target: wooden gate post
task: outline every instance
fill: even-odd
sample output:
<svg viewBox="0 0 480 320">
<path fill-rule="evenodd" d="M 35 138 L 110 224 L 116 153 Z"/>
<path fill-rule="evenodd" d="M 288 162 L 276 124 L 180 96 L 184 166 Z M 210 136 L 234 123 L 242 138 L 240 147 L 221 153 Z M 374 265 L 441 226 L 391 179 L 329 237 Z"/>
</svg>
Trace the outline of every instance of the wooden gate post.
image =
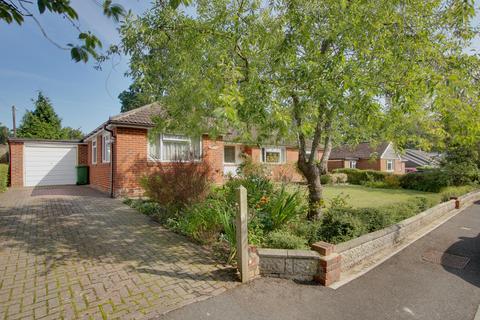
<svg viewBox="0 0 480 320">
<path fill-rule="evenodd" d="M 248 234 L 247 222 L 248 212 L 247 195 L 247 191 L 245 187 L 241 186 L 237 190 L 237 198 L 238 208 L 236 218 L 236 236 L 237 258 L 237 266 L 239 270 L 241 282 L 245 283 L 245 282 L 249 281 L 249 269 L 248 265 L 249 261 Z"/>
</svg>

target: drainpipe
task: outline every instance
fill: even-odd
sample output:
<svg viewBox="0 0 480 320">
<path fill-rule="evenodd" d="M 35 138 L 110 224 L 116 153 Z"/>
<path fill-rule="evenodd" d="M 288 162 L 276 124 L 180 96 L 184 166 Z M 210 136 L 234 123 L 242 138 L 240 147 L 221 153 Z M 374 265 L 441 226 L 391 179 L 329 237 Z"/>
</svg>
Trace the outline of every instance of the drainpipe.
<svg viewBox="0 0 480 320">
<path fill-rule="evenodd" d="M 110 191 L 110 197 L 113 198 L 114 198 L 114 172 L 115 174 L 114 167 L 115 163 L 114 158 L 115 160 L 115 156 L 114 149 L 115 151 L 114 145 L 116 136 L 114 133 L 114 131 L 107 128 L 108 124 L 106 125 L 105 125 L 103 129 L 111 134 L 111 138 L 110 142 L 111 146 L 111 157 L 110 161 L 111 167 L 111 172 Z"/>
</svg>

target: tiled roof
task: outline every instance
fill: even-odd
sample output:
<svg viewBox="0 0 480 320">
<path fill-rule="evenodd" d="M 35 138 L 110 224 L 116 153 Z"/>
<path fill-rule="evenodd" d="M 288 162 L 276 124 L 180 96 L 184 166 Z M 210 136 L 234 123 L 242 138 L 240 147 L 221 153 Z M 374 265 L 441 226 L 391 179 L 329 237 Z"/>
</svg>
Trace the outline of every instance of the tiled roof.
<svg viewBox="0 0 480 320">
<path fill-rule="evenodd" d="M 151 117 L 166 115 L 165 110 L 157 103 L 153 103 L 148 105 L 138 108 L 110 117 L 108 121 L 106 121 L 86 136 L 84 140 L 101 130 L 108 124 L 131 126 L 150 127 L 156 126 Z M 284 139 L 280 141 L 276 141 L 273 139 L 262 139 L 262 144 L 266 145 L 271 144 L 292 147 L 297 147 L 297 142 L 293 139 Z M 231 142 L 241 142 L 241 135 L 233 130 L 224 135 L 224 141 Z M 258 135 L 255 129 L 252 129 L 252 137 L 254 141 Z M 311 141 L 306 141 L 307 148 L 311 148 Z M 322 145 L 318 147 L 322 150 Z"/>
<path fill-rule="evenodd" d="M 156 103 L 153 103 L 148 105 L 125 112 L 111 117 L 100 125 L 95 129 L 84 137 L 83 141 L 84 141 L 95 134 L 101 130 L 106 126 L 110 124 L 127 125 L 131 125 L 145 127 L 152 127 L 155 125 L 153 119 L 152 121 L 152 116 L 158 115 L 162 115 L 162 109 L 160 105 Z"/>
<path fill-rule="evenodd" d="M 382 155 L 388 146 L 390 142 L 383 142 L 377 145 L 372 145 L 366 141 L 365 143 L 361 143 L 355 146 L 342 146 L 334 148 L 332 150 L 330 157 L 331 160 L 340 159 L 369 159 L 376 155 L 378 158 Z"/>
<path fill-rule="evenodd" d="M 110 117 L 109 122 L 113 124 L 138 125 L 140 126 L 153 127 L 155 124 L 152 117 L 161 115 L 163 111 L 164 111 L 160 105 L 156 103 L 153 103 L 148 105 L 119 114 L 115 116 Z"/>
</svg>

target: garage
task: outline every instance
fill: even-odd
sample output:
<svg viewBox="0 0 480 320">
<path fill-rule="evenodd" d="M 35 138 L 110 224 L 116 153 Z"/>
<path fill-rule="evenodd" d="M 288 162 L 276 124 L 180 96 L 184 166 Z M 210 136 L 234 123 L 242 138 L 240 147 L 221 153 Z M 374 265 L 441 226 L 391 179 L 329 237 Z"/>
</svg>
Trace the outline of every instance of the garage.
<svg viewBox="0 0 480 320">
<path fill-rule="evenodd" d="M 76 184 L 77 147 L 76 144 L 54 143 L 24 143 L 24 186 L 31 186 L 64 185 Z"/>
<path fill-rule="evenodd" d="M 65 185 L 72 185 L 77 183 L 77 165 L 88 166 L 88 145 L 77 140 L 52 140 L 29 138 L 22 138 L 12 137 L 8 139 L 10 162 L 10 187 L 29 187 L 42 186 Z"/>
</svg>

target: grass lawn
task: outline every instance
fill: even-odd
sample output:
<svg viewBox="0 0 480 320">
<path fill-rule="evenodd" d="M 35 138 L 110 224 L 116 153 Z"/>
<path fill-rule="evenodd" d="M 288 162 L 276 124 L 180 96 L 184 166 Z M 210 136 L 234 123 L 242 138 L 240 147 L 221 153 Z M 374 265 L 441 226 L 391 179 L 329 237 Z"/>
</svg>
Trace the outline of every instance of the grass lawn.
<svg viewBox="0 0 480 320">
<path fill-rule="evenodd" d="M 403 189 L 390 189 L 370 188 L 358 185 L 328 185 L 323 188 L 325 201 L 328 207 L 330 200 L 339 195 L 346 198 L 347 203 L 353 207 L 361 208 L 362 207 L 379 207 L 393 204 L 401 202 L 405 202 L 418 196 L 426 197 L 434 203 L 440 203 L 440 194 L 436 193 L 423 192 Z"/>
</svg>

